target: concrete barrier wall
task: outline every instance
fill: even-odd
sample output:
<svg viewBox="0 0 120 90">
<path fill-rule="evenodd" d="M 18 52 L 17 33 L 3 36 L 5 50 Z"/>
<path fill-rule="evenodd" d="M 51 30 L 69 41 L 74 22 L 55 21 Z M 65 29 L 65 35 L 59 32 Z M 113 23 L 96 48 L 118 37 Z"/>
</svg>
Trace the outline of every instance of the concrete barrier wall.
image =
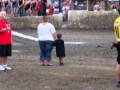
<svg viewBox="0 0 120 90">
<path fill-rule="evenodd" d="M 26 16 L 22 17 L 11 17 L 13 18 L 9 17 L 8 20 L 9 21 L 10 21 L 12 25 L 13 29 L 17 29 L 28 28 L 35 28 L 36 29 L 38 25 L 38 24 L 42 22 L 42 17 L 40 16 Z M 62 24 L 61 21 L 62 23 L 62 16 L 58 15 L 54 15 L 54 16 L 51 17 L 50 15 L 48 18 L 49 22 L 50 22 L 57 28 L 61 28 Z"/>
<path fill-rule="evenodd" d="M 108 11 L 100 12 L 84 11 L 69 11 L 68 22 L 64 23 L 66 22 L 62 22 L 62 15 L 58 14 L 60 15 L 49 16 L 48 18 L 50 23 L 51 22 L 56 28 L 60 29 L 62 28 L 71 29 L 76 28 L 74 29 L 86 28 L 90 28 L 90 29 L 94 28 L 98 29 L 103 28 L 113 28 L 113 24 L 115 19 L 119 16 L 117 12 Z M 9 18 L 7 19 L 11 22 L 13 29 L 29 28 L 37 28 L 38 24 L 42 21 L 42 17 L 38 16 L 27 16 L 23 17 L 17 17 Z"/>
<path fill-rule="evenodd" d="M 113 24 L 116 18 L 119 16 L 117 12 L 107 11 L 98 12 L 90 11 L 84 12 L 86 11 L 80 11 L 82 12 L 78 11 L 79 12 L 75 11 L 71 11 L 73 12 L 69 12 L 69 17 L 67 25 L 67 28 L 113 28 Z"/>
</svg>

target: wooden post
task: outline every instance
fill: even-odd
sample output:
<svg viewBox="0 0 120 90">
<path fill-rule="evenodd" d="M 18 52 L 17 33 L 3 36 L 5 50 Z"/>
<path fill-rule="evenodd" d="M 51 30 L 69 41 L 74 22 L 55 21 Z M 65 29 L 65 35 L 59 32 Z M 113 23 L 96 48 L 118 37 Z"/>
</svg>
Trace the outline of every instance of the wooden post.
<svg viewBox="0 0 120 90">
<path fill-rule="evenodd" d="M 89 0 L 87 0 L 87 11 L 89 11 Z"/>
</svg>

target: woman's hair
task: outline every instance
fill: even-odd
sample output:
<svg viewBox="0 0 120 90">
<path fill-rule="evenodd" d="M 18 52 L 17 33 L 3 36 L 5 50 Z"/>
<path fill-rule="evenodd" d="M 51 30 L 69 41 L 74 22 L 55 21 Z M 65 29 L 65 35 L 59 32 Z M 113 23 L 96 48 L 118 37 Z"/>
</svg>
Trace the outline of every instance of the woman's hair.
<svg viewBox="0 0 120 90">
<path fill-rule="evenodd" d="M 58 32 L 57 37 L 59 40 L 62 36 L 62 34 L 60 33 L 59 34 Z"/>
<path fill-rule="evenodd" d="M 42 18 L 44 22 L 47 22 L 48 18 L 47 20 L 47 16 L 43 16 Z"/>
<path fill-rule="evenodd" d="M 6 12 L 5 11 L 1 11 L 0 13 L 0 17 L 5 16 L 6 16 Z"/>
</svg>

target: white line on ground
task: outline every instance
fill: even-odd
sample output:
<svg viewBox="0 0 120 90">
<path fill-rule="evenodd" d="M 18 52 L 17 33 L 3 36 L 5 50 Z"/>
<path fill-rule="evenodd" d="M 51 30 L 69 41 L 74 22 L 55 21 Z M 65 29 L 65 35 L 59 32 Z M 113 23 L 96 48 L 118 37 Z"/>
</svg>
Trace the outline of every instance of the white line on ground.
<svg viewBox="0 0 120 90">
<path fill-rule="evenodd" d="M 27 39 L 35 41 L 38 41 L 38 38 L 37 38 L 30 36 L 20 33 L 13 31 L 12 30 L 12 35 L 16 36 Z"/>
<path fill-rule="evenodd" d="M 82 68 L 93 69 L 106 70 L 115 70 L 111 67 L 103 66 L 92 66 L 88 65 L 90 66 L 82 65 L 72 65 L 69 67 Z"/>
<path fill-rule="evenodd" d="M 26 35 L 18 32 L 12 31 L 12 35 L 16 36 L 27 39 L 35 41 L 38 41 L 38 38 Z M 86 42 L 75 42 L 71 41 L 73 42 L 65 42 L 65 44 L 86 44 Z"/>
<path fill-rule="evenodd" d="M 17 50 L 12 50 L 12 52 L 13 52 L 17 53 L 21 51 Z"/>
</svg>

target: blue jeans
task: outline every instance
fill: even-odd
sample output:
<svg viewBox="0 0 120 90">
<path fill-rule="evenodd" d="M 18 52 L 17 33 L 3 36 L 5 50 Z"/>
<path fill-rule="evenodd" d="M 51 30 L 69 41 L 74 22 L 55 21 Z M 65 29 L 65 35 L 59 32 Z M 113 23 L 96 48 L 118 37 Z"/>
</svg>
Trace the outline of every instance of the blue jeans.
<svg viewBox="0 0 120 90">
<path fill-rule="evenodd" d="M 18 8 L 18 15 L 20 16 L 24 16 L 24 7 L 22 6 Z"/>
<path fill-rule="evenodd" d="M 45 59 L 46 60 L 49 62 L 51 61 L 51 57 L 53 46 L 53 41 L 39 41 L 39 45 L 41 53 L 40 55 L 40 59 L 43 63 Z"/>
</svg>

